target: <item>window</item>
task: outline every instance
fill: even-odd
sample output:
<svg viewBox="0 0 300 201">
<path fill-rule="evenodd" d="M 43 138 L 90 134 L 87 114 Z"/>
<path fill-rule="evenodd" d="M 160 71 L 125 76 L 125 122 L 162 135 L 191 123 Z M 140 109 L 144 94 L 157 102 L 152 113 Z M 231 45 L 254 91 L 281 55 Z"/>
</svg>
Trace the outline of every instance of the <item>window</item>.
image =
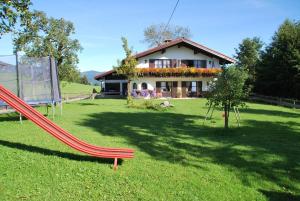
<svg viewBox="0 0 300 201">
<path fill-rule="evenodd" d="M 191 90 L 192 92 L 196 92 L 197 90 L 197 85 L 195 81 L 194 80 L 191 84 Z"/>
<path fill-rule="evenodd" d="M 170 60 L 162 60 L 163 62 L 163 66 L 162 64 L 163 68 L 170 68 L 171 67 L 171 63 Z"/>
<path fill-rule="evenodd" d="M 142 90 L 146 90 L 147 88 L 147 83 L 142 83 L 141 88 L 142 86 Z"/>
<path fill-rule="evenodd" d="M 154 61 L 155 67 L 156 68 L 170 68 L 171 66 L 171 60 L 167 59 L 159 59 Z"/>
<path fill-rule="evenodd" d="M 133 90 L 137 90 L 137 84 L 135 83 L 133 83 Z"/>
<path fill-rule="evenodd" d="M 195 64 L 194 60 L 181 60 L 181 66 L 184 67 L 194 67 L 195 65 Z"/>
<path fill-rule="evenodd" d="M 144 60 L 145 65 L 147 62 L 147 60 Z"/>
<path fill-rule="evenodd" d="M 161 82 L 161 91 L 167 92 L 171 90 L 171 82 Z"/>
<path fill-rule="evenodd" d="M 161 82 L 161 91 L 166 91 L 166 82 Z"/>
<path fill-rule="evenodd" d="M 154 65 L 155 63 L 155 68 L 162 68 L 162 61 L 160 60 L 155 60 Z"/>
<path fill-rule="evenodd" d="M 207 66 L 206 60 L 194 60 L 194 67 L 199 68 L 206 68 Z M 211 62 L 212 61 L 209 61 L 209 65 Z"/>
<path fill-rule="evenodd" d="M 197 92 L 197 85 L 196 81 L 191 81 L 193 82 L 186 82 L 186 86 L 187 86 L 189 92 Z"/>
</svg>

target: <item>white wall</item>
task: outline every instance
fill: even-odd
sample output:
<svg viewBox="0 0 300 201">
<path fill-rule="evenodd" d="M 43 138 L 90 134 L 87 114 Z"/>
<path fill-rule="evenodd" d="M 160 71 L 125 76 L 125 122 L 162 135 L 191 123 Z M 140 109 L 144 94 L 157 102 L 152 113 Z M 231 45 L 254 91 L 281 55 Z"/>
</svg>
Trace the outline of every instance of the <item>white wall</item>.
<svg viewBox="0 0 300 201">
<path fill-rule="evenodd" d="M 137 89 L 140 90 L 142 89 L 141 86 L 143 82 L 147 83 L 148 89 L 150 90 L 154 90 L 156 86 L 156 82 L 159 81 L 178 81 L 178 91 L 181 90 L 181 81 L 202 81 L 202 91 L 206 91 L 208 90 L 207 86 L 207 82 L 208 82 L 214 79 L 213 78 L 207 77 L 174 77 L 170 78 L 166 77 L 167 78 L 151 77 L 144 77 L 137 80 L 131 81 L 131 91 L 133 88 L 133 83 L 136 83 L 137 85 Z"/>
<path fill-rule="evenodd" d="M 154 53 L 138 59 L 138 63 L 137 67 L 144 68 L 149 68 L 149 59 L 175 59 L 186 60 L 184 59 L 191 60 L 205 60 L 209 61 L 210 60 L 214 60 L 215 66 L 216 67 L 220 67 L 219 63 L 219 59 L 210 57 L 206 55 L 204 55 L 200 53 L 194 54 L 194 52 L 193 50 L 182 46 L 179 48 L 176 46 L 172 46 L 174 47 L 167 48 L 165 52 L 162 55 L 162 52 L 160 51 Z M 207 64 L 208 69 L 210 67 L 208 63 Z M 145 63 L 145 60 L 147 60 L 147 63 Z"/>
</svg>

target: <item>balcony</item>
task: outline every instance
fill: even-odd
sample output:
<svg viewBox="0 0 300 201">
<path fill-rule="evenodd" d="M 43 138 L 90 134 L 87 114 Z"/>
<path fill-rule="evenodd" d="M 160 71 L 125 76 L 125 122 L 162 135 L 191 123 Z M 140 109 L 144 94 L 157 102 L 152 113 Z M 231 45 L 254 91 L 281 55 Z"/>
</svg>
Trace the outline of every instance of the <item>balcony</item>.
<svg viewBox="0 0 300 201">
<path fill-rule="evenodd" d="M 202 68 L 211 68 L 218 67 L 218 65 L 217 63 L 216 65 L 214 60 L 200 60 L 182 59 L 150 59 L 149 62 L 149 67 L 152 68 L 171 68 L 186 67 L 191 68 L 189 67 Z"/>
<path fill-rule="evenodd" d="M 206 68 L 186 67 L 178 67 L 176 68 L 137 68 L 137 72 L 139 77 L 196 77 L 200 76 L 205 77 L 210 77 L 215 76 L 223 70 L 220 68 Z"/>
</svg>

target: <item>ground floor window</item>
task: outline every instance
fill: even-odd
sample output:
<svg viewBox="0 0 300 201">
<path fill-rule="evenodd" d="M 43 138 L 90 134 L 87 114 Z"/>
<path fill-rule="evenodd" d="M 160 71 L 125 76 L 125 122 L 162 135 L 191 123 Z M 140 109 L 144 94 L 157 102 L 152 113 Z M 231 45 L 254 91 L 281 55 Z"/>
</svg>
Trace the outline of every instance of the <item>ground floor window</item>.
<svg viewBox="0 0 300 201">
<path fill-rule="evenodd" d="M 182 96 L 185 97 L 197 97 L 202 95 L 202 81 L 183 81 L 182 84 L 182 88 L 183 88 L 182 92 Z"/>
<path fill-rule="evenodd" d="M 133 83 L 133 90 L 137 90 L 137 84 L 135 83 Z"/>
<path fill-rule="evenodd" d="M 147 87 L 147 83 L 142 83 L 141 88 L 143 89 L 141 90 L 145 90 L 149 87 Z"/>
<path fill-rule="evenodd" d="M 171 82 L 161 82 L 161 91 L 167 92 L 171 91 Z"/>
</svg>

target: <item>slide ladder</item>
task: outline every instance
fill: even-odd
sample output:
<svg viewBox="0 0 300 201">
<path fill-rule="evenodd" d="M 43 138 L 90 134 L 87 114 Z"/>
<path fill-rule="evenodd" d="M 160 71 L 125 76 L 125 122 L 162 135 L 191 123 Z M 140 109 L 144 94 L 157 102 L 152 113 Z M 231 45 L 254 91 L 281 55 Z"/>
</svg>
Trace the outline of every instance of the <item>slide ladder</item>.
<svg viewBox="0 0 300 201">
<path fill-rule="evenodd" d="M 74 136 L 51 121 L 43 115 L 7 89 L 0 85 L 0 99 L 5 102 L 17 111 L 50 134 L 54 137 L 62 142 L 67 145 L 76 150 L 95 157 L 104 158 L 114 158 L 114 169 L 116 170 L 117 166 L 117 162 L 118 158 L 134 158 L 134 150 L 127 148 L 111 148 L 92 145 L 80 140 Z"/>
</svg>

